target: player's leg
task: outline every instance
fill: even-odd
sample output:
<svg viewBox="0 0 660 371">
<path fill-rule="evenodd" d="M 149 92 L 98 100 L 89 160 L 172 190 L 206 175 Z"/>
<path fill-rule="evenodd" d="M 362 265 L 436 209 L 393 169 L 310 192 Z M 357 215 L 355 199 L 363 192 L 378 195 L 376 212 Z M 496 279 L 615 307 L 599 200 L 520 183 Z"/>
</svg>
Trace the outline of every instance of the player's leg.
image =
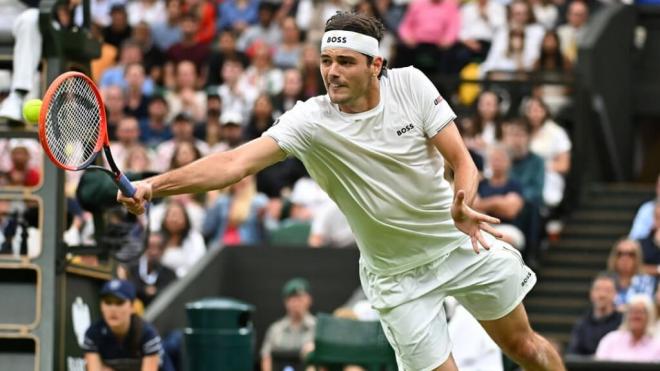
<svg viewBox="0 0 660 371">
<path fill-rule="evenodd" d="M 523 305 L 519 304 L 514 310 L 500 319 L 479 321 L 481 324 L 495 342 L 501 347 L 504 352 L 526 370 L 531 371 L 541 370 L 558 371 L 565 369 L 560 356 L 554 348 L 548 341 L 532 330 L 529 324 L 527 315 Z"/>
<path fill-rule="evenodd" d="M 433 371 L 458 371 L 457 365 L 456 365 L 452 355 L 450 354 L 448 359 L 440 366 L 434 369 Z"/>
</svg>

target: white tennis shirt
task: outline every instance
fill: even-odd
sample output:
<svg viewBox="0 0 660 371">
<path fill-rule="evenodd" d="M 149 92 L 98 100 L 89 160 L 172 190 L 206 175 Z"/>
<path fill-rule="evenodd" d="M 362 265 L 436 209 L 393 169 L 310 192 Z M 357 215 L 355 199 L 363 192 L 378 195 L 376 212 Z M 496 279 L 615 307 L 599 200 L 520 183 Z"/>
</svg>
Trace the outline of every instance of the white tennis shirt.
<svg viewBox="0 0 660 371">
<path fill-rule="evenodd" d="M 326 94 L 299 102 L 279 119 L 264 135 L 273 138 L 286 153 L 295 156 L 303 162 L 309 173 L 337 204 L 348 220 L 361 252 L 361 260 L 366 268 L 380 275 L 397 274 L 427 263 L 449 252 L 461 244 L 468 237 L 456 229 L 450 214 L 454 191 L 443 177 L 444 163 L 439 152 L 429 140 L 457 116 L 422 72 L 412 67 L 398 69 L 390 69 L 380 80 L 380 101 L 378 106 L 368 111 L 355 114 L 342 113 Z"/>
</svg>

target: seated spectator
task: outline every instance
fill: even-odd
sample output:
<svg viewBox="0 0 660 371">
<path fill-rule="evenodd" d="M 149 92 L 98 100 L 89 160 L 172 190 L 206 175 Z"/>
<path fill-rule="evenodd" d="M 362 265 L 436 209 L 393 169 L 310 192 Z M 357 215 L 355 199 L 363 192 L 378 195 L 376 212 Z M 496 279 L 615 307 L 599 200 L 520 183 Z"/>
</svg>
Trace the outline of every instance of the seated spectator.
<svg viewBox="0 0 660 371">
<path fill-rule="evenodd" d="M 141 49 L 143 57 L 143 63 L 142 63 L 146 77 L 150 78 L 156 85 L 161 86 L 163 85 L 164 76 L 165 54 L 155 43 L 150 26 L 145 22 L 140 22 L 133 28 L 132 41 L 139 45 Z"/>
<path fill-rule="evenodd" d="M 300 33 L 295 21 L 292 17 L 287 17 L 282 22 L 281 26 L 283 35 L 280 43 L 269 45 L 274 45 L 273 58 L 273 62 L 274 66 L 280 69 L 297 68 L 300 64 L 303 47 L 301 41 Z"/>
<path fill-rule="evenodd" d="M 200 20 L 198 30 L 195 39 L 198 43 L 205 44 L 210 44 L 215 37 L 217 20 L 216 13 L 216 5 L 214 2 L 201 0 L 183 0 L 182 9 L 185 14 L 186 12 L 196 14 L 197 18 Z"/>
<path fill-rule="evenodd" d="M 531 151 L 542 158 L 545 163 L 545 178 L 543 190 L 543 200 L 545 205 L 551 207 L 556 207 L 563 198 L 565 185 L 565 177 L 569 172 L 571 164 L 571 150 L 572 144 L 565 130 L 555 122 L 552 119 L 548 108 L 540 98 L 533 97 L 529 99 L 525 107 L 525 117 L 531 127 L 531 136 L 530 147 Z"/>
<path fill-rule="evenodd" d="M 219 15 L 217 27 L 218 30 L 224 30 L 229 29 L 239 34 L 243 32 L 251 25 L 255 24 L 258 20 L 259 4 L 259 0 L 229 0 L 227 1 L 223 1 L 219 6 Z"/>
<path fill-rule="evenodd" d="M 190 13 L 186 13 L 180 17 L 180 25 L 182 36 L 180 41 L 170 46 L 166 53 L 168 62 L 175 66 L 180 62 L 186 60 L 192 61 L 195 64 L 197 71 L 204 71 L 210 54 L 209 44 L 198 43 L 196 39 L 200 24 L 198 16 Z M 166 71 L 166 85 L 168 85 L 168 76 Z"/>
<path fill-rule="evenodd" d="M 250 48 L 247 53 L 251 60 L 251 64 L 245 71 L 245 77 L 247 84 L 260 93 L 266 93 L 270 95 L 276 95 L 280 93 L 283 87 L 283 75 L 281 70 L 272 66 L 272 52 L 271 47 L 262 42 L 256 41 Z"/>
<path fill-rule="evenodd" d="M 275 19 L 276 4 L 269 2 L 263 1 L 258 4 L 258 22 L 247 27 L 244 32 L 241 33 L 239 38 L 236 43 L 236 47 L 239 51 L 244 52 L 255 42 L 260 41 L 272 46 L 279 44 L 282 40 L 282 32 L 278 23 Z"/>
<path fill-rule="evenodd" d="M 227 149 L 233 149 L 244 143 L 245 139 L 242 117 L 238 112 L 225 111 L 222 115 L 220 119 L 223 141 Z"/>
<path fill-rule="evenodd" d="M 147 108 L 148 112 L 148 117 L 145 119 L 140 121 L 140 141 L 148 147 L 153 149 L 163 142 L 172 139 L 172 134 L 171 129 L 168 123 L 167 118 L 169 110 L 168 104 L 164 97 L 160 95 L 155 95 L 150 100 Z"/>
<path fill-rule="evenodd" d="M 146 78 L 144 67 L 140 64 L 134 63 L 128 65 L 125 70 L 124 78 L 126 82 L 125 93 L 126 102 L 125 107 L 125 113 L 130 116 L 132 116 L 140 122 L 148 117 L 148 111 L 149 97 L 145 95 L 142 89 Z"/>
<path fill-rule="evenodd" d="M 330 0 L 318 2 L 309 1 L 309 7 L 312 8 L 307 11 L 300 6 L 299 7 L 296 20 L 298 25 L 301 29 L 306 30 L 306 42 L 315 45 L 317 50 L 324 32 L 324 28 L 327 20 L 338 12 L 349 12 L 351 9 L 348 2 L 340 0 Z M 309 22 L 302 22 L 308 24 L 308 26 L 301 24 L 301 19 L 302 18 L 307 18 Z"/>
<path fill-rule="evenodd" d="M 171 283 L 177 280 L 176 272 L 162 265 L 161 261 L 165 247 L 165 241 L 163 236 L 159 233 L 150 233 L 148 241 L 147 248 L 136 264 L 133 264 L 128 271 L 130 280 L 136 288 L 137 298 L 141 300 L 146 308 L 158 295 L 163 290 Z"/>
<path fill-rule="evenodd" d="M 194 135 L 194 124 L 191 117 L 184 113 L 179 113 L 173 120 L 171 127 L 173 138 L 160 144 L 156 149 L 156 163 L 153 165 L 156 171 L 163 171 L 167 170 L 172 160 L 176 148 L 180 143 L 187 142 L 193 143 L 203 157 L 209 152 L 208 146 L 205 142 L 195 138 Z"/>
<path fill-rule="evenodd" d="M 655 199 L 650 200 L 641 205 L 636 214 L 629 234 L 629 238 L 638 240 L 647 237 L 653 228 L 654 224 L 654 210 L 659 202 L 660 204 L 660 175 L 659 173 L 656 183 L 656 195 Z"/>
<path fill-rule="evenodd" d="M 289 110 L 299 101 L 304 100 L 303 93 L 303 86 L 302 75 L 299 69 L 290 68 L 284 71 L 283 76 L 283 88 L 281 93 L 272 97 L 273 113 L 273 119 L 277 119 L 280 115 Z"/>
<path fill-rule="evenodd" d="M 302 62 L 302 66 L 301 70 L 302 74 L 303 87 L 302 92 L 304 100 L 311 98 L 320 94 L 324 94 L 326 90 L 319 68 L 319 54 L 318 47 L 313 44 L 308 44 L 303 47 Z"/>
<path fill-rule="evenodd" d="M 38 185 L 41 178 L 40 169 L 37 167 L 31 164 L 31 154 L 29 149 L 19 141 L 16 144 L 12 146 L 10 154 L 11 165 L 6 174 L 7 182 L 6 186 L 18 186 L 33 187 Z M 0 185 L 4 185 L 1 180 L 0 178 Z"/>
<path fill-rule="evenodd" d="M 461 19 L 459 35 L 460 42 L 457 46 L 457 51 L 458 67 L 461 68 L 468 63 L 475 62 L 481 63 L 486 59 L 492 43 L 493 36 L 502 28 L 506 27 L 506 9 L 501 3 L 495 0 L 480 0 L 463 3 L 460 9 Z"/>
<path fill-rule="evenodd" d="M 116 128 L 118 127 L 119 123 L 126 115 L 125 111 L 126 103 L 123 89 L 117 85 L 112 85 L 105 88 L 101 88 L 101 92 L 106 110 L 107 131 L 109 136 L 110 141 L 116 140 Z"/>
<path fill-rule="evenodd" d="M 650 298 L 645 295 L 636 295 L 631 298 L 628 307 L 624 315 L 623 321 L 620 329 L 609 333 L 601 340 L 596 351 L 595 358 L 599 360 L 621 361 L 632 362 L 656 362 L 660 361 L 660 341 L 654 338 L 652 333 L 656 318 L 656 314 L 654 306 Z"/>
<path fill-rule="evenodd" d="M 260 353 L 261 357 L 261 371 L 272 371 L 273 367 L 272 352 L 299 352 L 302 359 L 307 350 L 313 347 L 314 338 L 316 323 L 315 317 L 309 313 L 312 303 L 309 284 L 304 278 L 294 278 L 286 282 L 282 290 L 282 294 L 286 311 L 286 316 L 270 325 L 266 333 Z"/>
<path fill-rule="evenodd" d="M 495 143 L 501 138 L 501 112 L 499 104 L 499 97 L 493 91 L 485 90 L 478 97 L 475 116 L 471 120 L 472 127 L 469 131 L 465 133 L 464 139 L 467 147 L 485 157 L 487 147 Z"/>
<path fill-rule="evenodd" d="M 101 78 L 100 87 L 104 88 L 112 86 L 117 86 L 123 89 L 127 89 L 127 82 L 125 78 L 127 66 L 133 64 L 142 64 L 143 58 L 142 50 L 141 46 L 132 40 L 128 39 L 121 44 L 119 63 L 114 67 L 105 70 Z M 148 77 L 144 79 L 142 86 L 142 93 L 147 96 L 151 96 L 154 91 L 154 82 Z"/>
<path fill-rule="evenodd" d="M 123 164 L 127 162 L 128 153 L 133 149 L 137 147 L 142 147 L 142 145 L 139 141 L 140 131 L 138 122 L 135 117 L 129 116 L 125 116 L 119 123 L 116 129 L 116 136 L 117 140 L 112 142 L 110 146 L 113 157 L 117 164 Z"/>
<path fill-rule="evenodd" d="M 326 205 L 332 201 L 327 194 L 314 180 L 309 177 L 302 177 L 295 183 L 290 196 L 291 208 L 289 217 L 295 221 L 306 222 L 310 222 Z"/>
<path fill-rule="evenodd" d="M 545 33 L 542 41 L 540 54 L 534 65 L 534 70 L 545 73 L 545 77 L 553 77 L 552 74 L 561 75 L 572 71 L 572 62 L 568 59 L 560 48 L 559 39 L 558 35 L 554 30 L 550 30 Z"/>
<path fill-rule="evenodd" d="M 575 63 L 577 59 L 578 45 L 579 40 L 583 37 L 589 16 L 589 9 L 585 2 L 581 1 L 572 1 L 568 7 L 567 14 L 567 23 L 559 26 L 556 30 L 560 40 L 560 46 L 563 55 L 565 55 L 571 63 Z"/>
<path fill-rule="evenodd" d="M 242 116 L 243 122 L 247 122 L 255 100 L 259 94 L 259 90 L 253 85 L 248 82 L 244 72 L 244 66 L 242 61 L 238 55 L 229 55 L 225 57 L 221 72 L 224 83 L 218 89 L 218 94 L 222 102 L 223 107 L 223 111 L 239 112 Z"/>
<path fill-rule="evenodd" d="M 143 173 L 152 171 L 152 160 L 148 151 L 145 147 L 141 146 L 137 146 L 129 150 L 126 155 L 126 159 L 124 164 L 122 165 L 121 169 L 128 173 Z"/>
<path fill-rule="evenodd" d="M 493 39 L 493 42 L 485 62 L 481 66 L 481 72 L 486 73 L 493 71 L 519 72 L 531 71 L 534 63 L 538 58 L 541 48 L 542 39 L 545 32 L 544 28 L 536 22 L 531 6 L 525 0 L 514 0 L 509 6 L 507 27 L 500 29 Z"/>
<path fill-rule="evenodd" d="M 509 149 L 512 158 L 511 179 L 517 181 L 522 187 L 522 193 L 525 205 L 515 223 L 523 232 L 525 236 L 526 246 L 524 254 L 528 264 L 537 264 L 538 251 L 540 247 L 541 223 L 540 208 L 543 202 L 544 172 L 544 163 L 542 158 L 530 151 L 530 143 L 531 127 L 525 120 L 515 119 L 503 122 L 502 126 L 503 140 L 504 145 Z"/>
<path fill-rule="evenodd" d="M 87 370 L 101 371 L 111 369 L 138 369 L 144 371 L 173 370 L 169 360 L 163 357 L 163 351 L 160 338 L 155 328 L 134 313 L 133 303 L 136 298 L 135 288 L 130 282 L 123 280 L 111 280 L 104 285 L 100 293 L 101 299 L 100 303 L 102 318 L 90 326 L 85 333 L 84 341 L 81 346 L 85 354 L 85 359 Z"/>
<path fill-rule="evenodd" d="M 167 205 L 161 228 L 161 232 L 165 239 L 165 250 L 161 260 L 163 265 L 175 271 L 178 277 L 183 277 L 197 261 L 203 257 L 206 251 L 206 247 L 202 235 L 191 227 L 191 222 L 184 206 L 180 201 L 170 200 Z"/>
<path fill-rule="evenodd" d="M 574 326 L 572 332 L 570 341 L 566 353 L 588 356 L 594 355 L 601 339 L 607 334 L 618 329 L 622 321 L 622 314 L 615 308 L 616 284 L 614 278 L 607 274 L 599 274 L 593 281 L 591 286 L 590 293 L 591 308 Z"/>
<path fill-rule="evenodd" d="M 265 241 L 264 235 L 268 216 L 266 209 L 268 198 L 257 191 L 254 176 L 249 176 L 230 187 L 228 192 L 219 196 L 212 207 L 207 212 L 203 227 L 203 234 L 209 242 L 209 248 L 217 248 L 222 246 L 241 245 L 257 245 Z"/>
<path fill-rule="evenodd" d="M 643 253 L 644 269 L 647 274 L 655 276 L 660 276 L 660 203 L 656 203 L 654 211 L 654 227 L 646 238 L 639 240 Z"/>
<path fill-rule="evenodd" d="M 522 231 L 512 224 L 520 214 L 524 205 L 524 200 L 522 194 L 522 186 L 516 181 L 509 178 L 509 173 L 511 166 L 511 161 L 506 148 L 501 145 L 492 145 L 488 152 L 488 161 L 492 173 L 490 177 L 481 181 L 478 187 L 478 197 L 473 204 L 474 208 L 494 217 L 499 218 L 501 223 L 493 226 L 499 231 L 503 233 L 503 240 L 507 242 L 519 250 L 523 250 L 525 246 L 525 239 Z"/>
<path fill-rule="evenodd" d="M 171 90 L 167 91 L 164 96 L 168 103 L 169 111 L 169 115 L 168 120 L 170 120 L 180 113 L 184 113 L 188 115 L 196 122 L 202 122 L 206 116 L 206 94 L 204 91 L 197 89 L 198 83 L 198 71 L 195 64 L 191 61 L 187 60 L 182 60 L 176 64 L 175 83 Z"/>
<path fill-rule="evenodd" d="M 460 17 L 458 3 L 454 0 L 414 0 L 410 4 L 399 27 L 398 32 L 401 42 L 397 49 L 397 55 L 396 66 L 414 65 L 427 74 L 452 72 L 451 65 L 452 56 L 451 51 L 458 39 L 460 27 Z"/>
<path fill-rule="evenodd" d="M 308 240 L 308 245 L 312 247 L 331 247 L 342 248 L 351 246 L 355 246 L 355 238 L 346 218 L 337 205 L 333 202 L 327 202 L 312 219 L 310 234 Z"/>
<path fill-rule="evenodd" d="M 23 147 L 27 149 L 29 154 L 29 161 L 27 167 L 35 169 L 40 172 L 43 164 L 43 159 L 44 157 L 43 150 L 38 140 L 34 139 L 21 139 L 15 138 L 13 139 L 0 139 L 0 174 L 5 174 L 14 166 L 11 153 L 14 148 Z"/>
<path fill-rule="evenodd" d="M 551 30 L 555 28 L 556 25 L 559 18 L 559 11 L 556 4 L 551 0 L 531 0 L 530 3 L 535 18 L 537 22 L 547 30 Z"/>
<path fill-rule="evenodd" d="M 139 22 L 145 22 L 149 25 L 159 24 L 166 21 L 166 10 L 164 2 L 161 0 L 136 0 L 128 3 L 127 9 L 128 17 L 128 23 L 134 28 Z"/>
<path fill-rule="evenodd" d="M 166 51 L 173 45 L 179 42 L 182 38 L 181 28 L 179 27 L 181 14 L 181 4 L 180 0 L 165 0 L 166 8 L 166 20 L 162 22 L 151 25 L 151 29 L 155 45 L 161 50 Z"/>
<path fill-rule="evenodd" d="M 546 32 L 542 41 L 541 52 L 538 59 L 534 65 L 534 71 L 538 72 L 541 78 L 550 82 L 537 85 L 534 89 L 534 95 L 541 97 L 547 105 L 550 112 L 554 114 L 558 113 L 561 109 L 570 103 L 570 88 L 561 82 L 567 81 L 566 77 L 572 71 L 573 65 L 560 49 L 558 36 L 555 31 L 551 30 Z"/>
<path fill-rule="evenodd" d="M 272 125 L 274 120 L 273 113 L 273 104 L 269 95 L 261 93 L 255 102 L 254 109 L 249 122 L 244 131 L 243 136 L 247 141 L 260 137 Z"/>
<path fill-rule="evenodd" d="M 110 24 L 102 29 L 102 33 L 104 42 L 108 43 L 118 48 L 127 40 L 129 39 L 132 33 L 132 29 L 128 21 L 128 17 L 125 4 L 119 3 L 112 5 L 110 12 Z"/>
<path fill-rule="evenodd" d="M 231 31 L 225 30 L 220 32 L 218 39 L 217 50 L 212 51 L 209 59 L 207 85 L 209 87 L 221 85 L 224 83 L 222 68 L 227 57 L 230 56 L 239 60 L 243 67 L 249 64 L 249 60 L 245 53 L 237 50 L 236 43 L 236 35 Z"/>
<path fill-rule="evenodd" d="M 616 284 L 617 294 L 615 300 L 616 307 L 620 310 L 624 310 L 633 296 L 639 294 L 647 295 L 649 298 L 653 296 L 655 285 L 655 281 L 652 276 L 647 275 L 642 272 L 642 252 L 639 244 L 637 241 L 626 239 L 621 239 L 612 247 L 608 260 L 608 269 L 614 276 Z"/>
</svg>

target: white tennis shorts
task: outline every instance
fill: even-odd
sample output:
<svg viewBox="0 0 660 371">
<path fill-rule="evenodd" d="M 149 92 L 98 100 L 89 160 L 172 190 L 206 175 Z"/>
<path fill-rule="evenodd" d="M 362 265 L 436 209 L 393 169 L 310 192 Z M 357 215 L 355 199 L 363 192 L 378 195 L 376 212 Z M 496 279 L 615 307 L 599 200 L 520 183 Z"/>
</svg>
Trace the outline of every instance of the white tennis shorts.
<svg viewBox="0 0 660 371">
<path fill-rule="evenodd" d="M 368 270 L 361 264 L 360 277 L 363 288 L 372 305 L 379 313 L 382 326 L 386 336 L 396 353 L 399 371 L 420 371 L 431 370 L 439 366 L 447 360 L 451 351 L 451 346 L 443 304 L 444 299 L 448 296 L 454 296 L 477 320 L 493 320 L 501 318 L 513 310 L 536 283 L 536 274 L 525 265 L 519 252 L 505 242 L 491 239 L 490 250 L 481 250 L 480 254 L 475 253 L 468 238 L 465 243 L 445 256 L 409 271 L 391 276 L 379 276 Z"/>
</svg>

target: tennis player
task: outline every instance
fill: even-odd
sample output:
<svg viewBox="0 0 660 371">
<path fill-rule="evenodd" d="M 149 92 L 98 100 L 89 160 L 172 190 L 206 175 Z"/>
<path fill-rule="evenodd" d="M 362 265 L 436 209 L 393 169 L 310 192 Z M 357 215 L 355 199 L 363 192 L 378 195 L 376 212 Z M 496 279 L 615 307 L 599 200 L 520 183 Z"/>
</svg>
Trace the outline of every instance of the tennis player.
<svg viewBox="0 0 660 371">
<path fill-rule="evenodd" d="M 442 302 L 446 296 L 452 295 L 473 314 L 505 352 L 527 370 L 563 370 L 561 359 L 549 343 L 531 329 L 521 301 L 537 281 L 535 275 L 525 264 L 516 250 L 492 236 L 500 236 L 489 223 L 498 223 L 497 219 L 477 212 L 470 208 L 477 186 L 477 171 L 454 124 L 455 114 L 430 81 L 414 67 L 387 70 L 378 50 L 384 27 L 377 20 L 363 15 L 339 13 L 327 21 L 321 47 L 320 68 L 328 93 L 297 104 L 280 118 L 263 136 L 231 151 L 210 155 L 182 168 L 136 183 L 137 192 L 132 199 L 118 193 L 118 199 L 133 213 L 143 213 L 146 201 L 152 198 L 184 193 L 196 193 L 225 187 L 291 155 L 300 159 L 311 175 L 338 205 L 349 221 L 361 251 L 360 276 L 363 288 L 373 307 L 378 310 L 385 334 L 395 350 L 400 370 L 455 370 Z M 455 173 L 453 188 L 443 177 L 445 160 Z"/>
</svg>

